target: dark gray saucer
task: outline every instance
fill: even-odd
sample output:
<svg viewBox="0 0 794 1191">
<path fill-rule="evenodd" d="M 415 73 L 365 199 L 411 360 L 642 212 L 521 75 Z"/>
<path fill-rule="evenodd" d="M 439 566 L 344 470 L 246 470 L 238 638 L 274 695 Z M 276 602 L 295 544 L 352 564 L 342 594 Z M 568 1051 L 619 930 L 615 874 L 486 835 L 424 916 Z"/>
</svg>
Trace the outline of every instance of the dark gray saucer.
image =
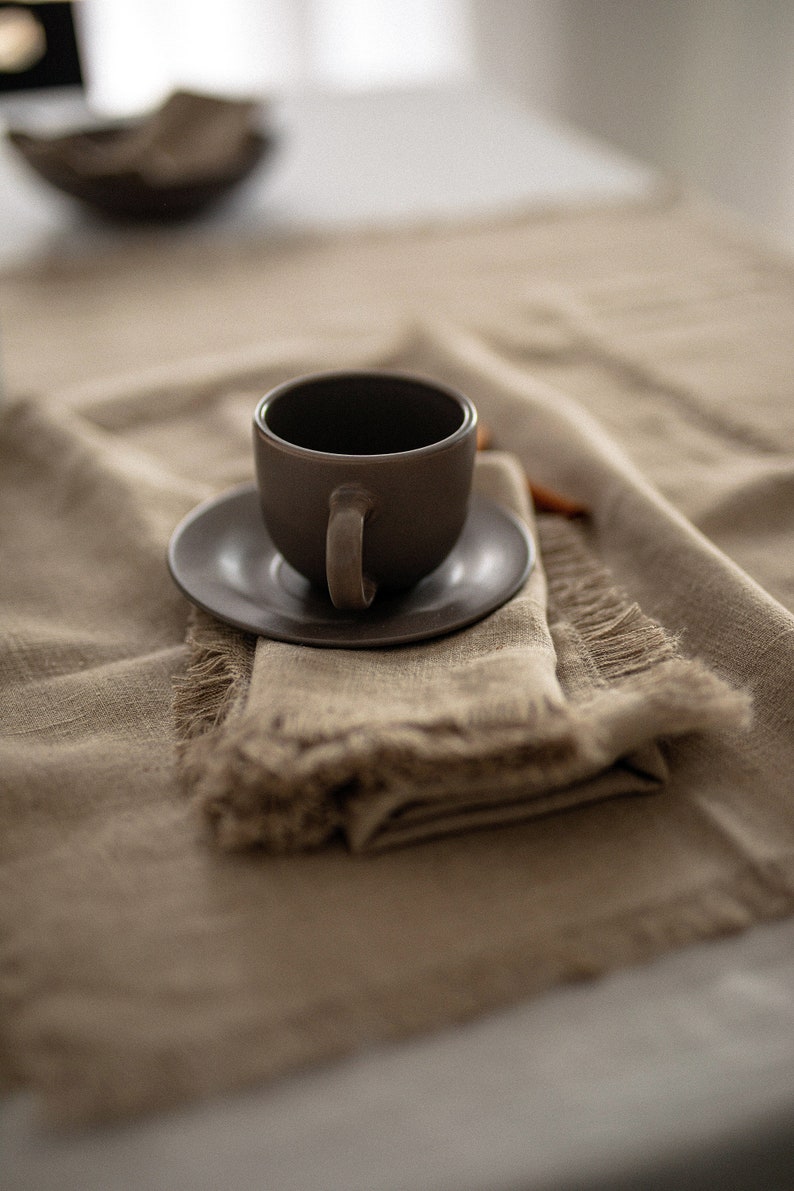
<svg viewBox="0 0 794 1191">
<path fill-rule="evenodd" d="M 353 613 L 336 610 L 328 597 L 292 569 L 275 549 L 262 521 L 255 484 L 247 483 L 198 506 L 177 527 L 169 544 L 168 565 L 175 583 L 192 602 L 235 627 L 277 640 L 323 647 L 368 648 L 404 644 L 440 636 L 475 622 L 504 603 L 521 588 L 535 561 L 533 540 L 521 522 L 505 509 L 476 494 L 471 497 L 469 516 L 458 542 L 443 564 L 408 592 L 376 598 L 369 610 Z"/>
</svg>

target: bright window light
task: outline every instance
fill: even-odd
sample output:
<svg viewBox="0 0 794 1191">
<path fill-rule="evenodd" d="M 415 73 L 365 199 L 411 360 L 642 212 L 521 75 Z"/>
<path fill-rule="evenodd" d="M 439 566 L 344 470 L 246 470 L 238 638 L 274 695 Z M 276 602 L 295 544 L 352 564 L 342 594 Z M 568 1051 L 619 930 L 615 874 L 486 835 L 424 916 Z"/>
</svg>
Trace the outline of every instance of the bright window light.
<svg viewBox="0 0 794 1191">
<path fill-rule="evenodd" d="M 132 113 L 154 105 L 177 86 L 229 94 L 263 94 L 304 86 L 321 85 L 339 88 L 360 88 L 461 78 L 470 70 L 473 58 L 467 0 L 85 0 L 78 6 L 85 73 L 90 101 L 98 110 L 118 114 Z"/>
</svg>

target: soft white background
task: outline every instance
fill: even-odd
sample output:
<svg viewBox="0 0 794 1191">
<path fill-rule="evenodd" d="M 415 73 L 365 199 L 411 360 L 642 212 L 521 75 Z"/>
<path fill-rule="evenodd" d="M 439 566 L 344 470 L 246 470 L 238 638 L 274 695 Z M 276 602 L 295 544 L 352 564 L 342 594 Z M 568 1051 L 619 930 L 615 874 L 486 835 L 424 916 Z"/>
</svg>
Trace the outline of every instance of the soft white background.
<svg viewBox="0 0 794 1191">
<path fill-rule="evenodd" d="M 256 93 L 318 86 L 352 88 L 477 79 L 510 91 L 532 107 L 567 120 L 710 193 L 794 248 L 794 4 L 789 0 L 82 0 L 80 7 L 89 81 L 94 100 L 105 110 L 125 113 L 153 104 L 174 84 Z"/>
</svg>

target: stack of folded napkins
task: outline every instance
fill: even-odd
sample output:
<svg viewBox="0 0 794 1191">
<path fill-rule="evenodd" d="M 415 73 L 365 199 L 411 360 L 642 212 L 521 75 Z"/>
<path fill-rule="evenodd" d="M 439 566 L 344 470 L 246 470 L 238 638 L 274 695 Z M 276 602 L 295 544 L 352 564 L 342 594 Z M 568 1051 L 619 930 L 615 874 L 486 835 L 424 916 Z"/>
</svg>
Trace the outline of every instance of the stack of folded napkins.
<svg viewBox="0 0 794 1191">
<path fill-rule="evenodd" d="M 196 799 L 215 842 L 227 850 L 256 846 L 279 852 L 313 849 L 342 839 L 353 852 L 372 851 L 470 829 L 505 824 L 613 797 L 660 791 L 666 782 L 665 740 L 676 735 L 742 725 L 749 715 L 748 700 L 697 661 L 682 656 L 675 641 L 620 590 L 589 547 L 585 527 L 561 516 L 533 514 L 520 467 L 511 456 L 493 451 L 478 457 L 474 487 L 526 519 L 539 545 L 539 559 L 523 590 L 496 612 L 461 632 L 417 645 L 375 650 L 318 649 L 247 636 L 196 610 L 192 619 L 190 666 L 176 694 L 182 780 Z"/>
</svg>

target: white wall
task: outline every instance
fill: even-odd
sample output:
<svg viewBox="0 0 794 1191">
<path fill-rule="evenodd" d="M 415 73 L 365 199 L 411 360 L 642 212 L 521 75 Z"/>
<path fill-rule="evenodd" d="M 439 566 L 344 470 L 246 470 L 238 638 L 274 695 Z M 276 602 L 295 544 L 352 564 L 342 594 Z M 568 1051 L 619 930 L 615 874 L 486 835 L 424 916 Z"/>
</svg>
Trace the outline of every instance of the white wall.
<svg viewBox="0 0 794 1191">
<path fill-rule="evenodd" d="M 507 87 L 534 106 L 546 109 L 685 179 L 762 224 L 794 246 L 794 3 L 790 0 L 471 0 L 480 73 L 489 81 Z"/>
</svg>

